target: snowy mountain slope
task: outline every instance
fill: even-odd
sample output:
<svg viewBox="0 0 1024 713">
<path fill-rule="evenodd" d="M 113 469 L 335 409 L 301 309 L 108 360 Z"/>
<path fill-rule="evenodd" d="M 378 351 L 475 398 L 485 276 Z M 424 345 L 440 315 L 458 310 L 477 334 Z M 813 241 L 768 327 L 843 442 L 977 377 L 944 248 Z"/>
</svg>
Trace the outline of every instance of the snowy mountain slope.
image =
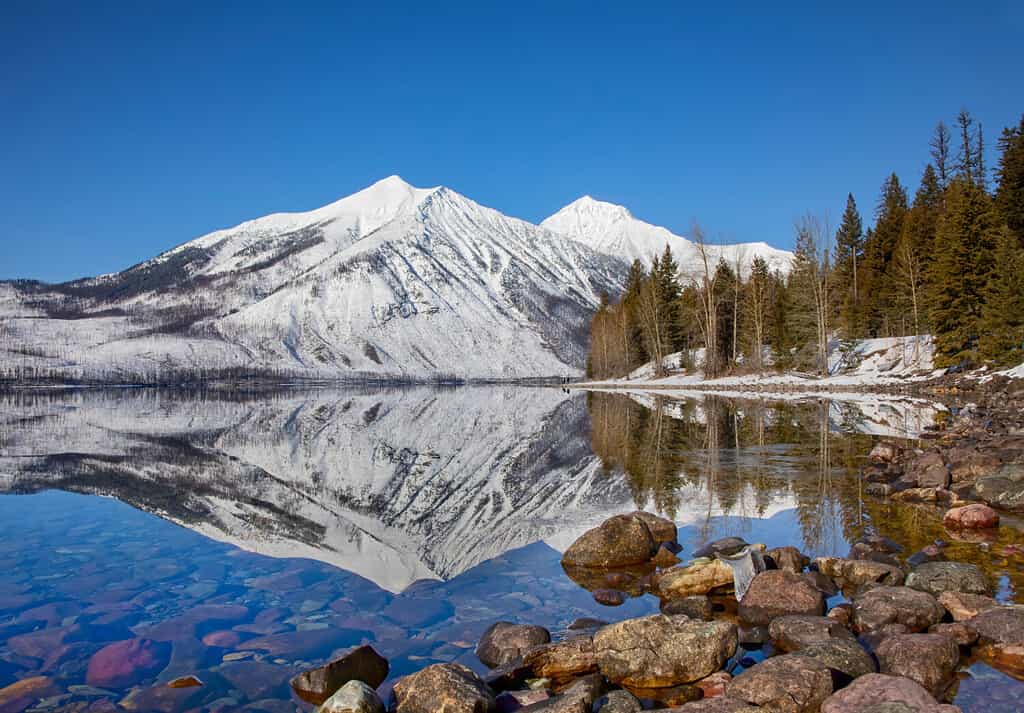
<svg viewBox="0 0 1024 713">
<path fill-rule="evenodd" d="M 654 257 L 662 253 L 666 244 L 670 245 L 684 275 L 697 274 L 703 265 L 695 243 L 662 227 L 650 224 L 636 218 L 625 207 L 593 199 L 588 195 L 569 204 L 541 222 L 541 226 L 586 244 L 599 252 L 621 256 L 630 262 L 638 258 L 648 268 Z M 733 265 L 739 256 L 746 272 L 753 257 L 762 257 L 772 270 L 788 272 L 793 257 L 792 253 L 775 248 L 763 242 L 708 246 L 715 262 L 721 258 Z"/>
<path fill-rule="evenodd" d="M 57 285 L 21 281 L 0 285 L 0 373 L 16 376 L 146 381 L 190 375 L 209 376 L 221 373 L 273 373 L 289 377 L 430 379 L 442 374 L 468 378 L 516 378 L 577 373 L 585 358 L 587 324 L 601 292 L 621 289 L 626 263 L 526 222 L 510 218 L 445 188 L 417 189 L 392 176 L 335 203 L 307 213 L 275 214 L 203 236 L 119 273 Z"/>
</svg>

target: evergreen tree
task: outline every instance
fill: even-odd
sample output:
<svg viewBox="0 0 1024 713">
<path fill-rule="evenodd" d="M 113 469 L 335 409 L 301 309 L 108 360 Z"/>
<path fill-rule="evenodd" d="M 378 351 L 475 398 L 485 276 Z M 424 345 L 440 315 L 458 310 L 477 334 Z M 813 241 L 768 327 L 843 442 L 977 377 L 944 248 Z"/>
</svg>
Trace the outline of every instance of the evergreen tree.
<svg viewBox="0 0 1024 713">
<path fill-rule="evenodd" d="M 992 267 L 992 250 L 999 228 L 990 197 L 966 176 L 960 176 L 951 183 L 947 195 L 946 210 L 939 220 L 936 235 L 935 260 L 932 267 L 928 298 L 937 354 L 936 363 L 940 366 L 976 362 L 979 322 L 986 286 Z"/>
<path fill-rule="evenodd" d="M 839 325 L 844 337 L 850 339 L 860 337 L 863 330 L 863 321 L 860 308 L 859 273 L 863 266 L 864 239 L 862 221 L 852 194 L 848 194 L 846 206 L 836 237 L 836 250 L 834 263 L 835 281 L 839 287 L 838 298 Z"/>
<path fill-rule="evenodd" d="M 974 121 L 969 112 L 964 108 L 958 115 L 957 120 L 961 146 L 956 165 L 957 175 L 970 183 L 977 182 L 976 170 L 978 162 L 975 156 L 976 144 L 976 139 L 973 127 Z"/>
<path fill-rule="evenodd" d="M 1024 361 L 1024 249 L 1008 228 L 1004 226 L 999 230 L 995 250 L 995 267 L 985 291 L 985 300 L 981 314 L 978 347 L 981 358 L 988 363 L 1001 367 L 1014 366 Z"/>
<path fill-rule="evenodd" d="M 666 244 L 660 261 L 656 263 L 657 271 L 652 273 L 652 277 L 659 282 L 659 294 L 662 301 L 663 329 L 666 353 L 671 353 L 682 348 L 680 337 L 680 309 L 679 300 L 681 293 L 681 289 L 678 278 L 679 268 L 669 245 Z"/>
<path fill-rule="evenodd" d="M 1005 128 L 999 141 L 1000 155 L 996 172 L 998 184 L 995 196 L 996 207 L 1011 232 L 1016 238 L 1020 246 L 1024 248 L 1024 115 L 1017 127 Z"/>
<path fill-rule="evenodd" d="M 936 127 L 935 134 L 930 143 L 932 157 L 937 173 L 938 182 L 941 189 L 945 190 L 951 177 L 952 169 L 950 162 L 950 133 L 944 122 L 940 121 Z"/>
<path fill-rule="evenodd" d="M 906 192 L 895 173 L 886 178 L 876 212 L 876 222 L 869 239 L 865 241 L 864 272 L 862 281 L 865 299 L 866 328 L 869 336 L 890 336 L 894 333 L 893 314 L 894 291 L 891 270 L 892 258 L 897 247 L 908 208 Z"/>
</svg>

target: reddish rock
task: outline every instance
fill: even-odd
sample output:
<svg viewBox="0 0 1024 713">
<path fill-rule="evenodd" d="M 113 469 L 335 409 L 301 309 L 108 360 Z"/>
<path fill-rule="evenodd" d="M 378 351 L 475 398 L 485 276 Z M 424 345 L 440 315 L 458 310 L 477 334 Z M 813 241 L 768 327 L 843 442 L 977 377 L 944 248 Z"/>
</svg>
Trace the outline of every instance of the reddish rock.
<svg viewBox="0 0 1024 713">
<path fill-rule="evenodd" d="M 881 704 L 903 704 L 904 709 L 917 713 L 958 713 L 959 709 L 953 706 L 941 705 L 919 684 L 909 679 L 901 677 L 873 673 L 859 677 L 848 686 L 842 689 L 825 700 L 821 707 L 821 713 L 854 713 L 864 710 L 869 710 Z M 901 710 L 895 706 L 891 706 L 890 709 Z"/>
<path fill-rule="evenodd" d="M 726 688 L 726 696 L 779 713 L 816 713 L 823 702 L 833 692 L 833 679 L 829 668 L 816 659 L 796 654 L 789 654 L 769 658 L 757 664 L 730 681 Z"/>
<path fill-rule="evenodd" d="M 176 678 L 168 682 L 167 686 L 171 688 L 181 688 L 198 687 L 203 686 L 203 682 L 200 679 L 193 675 Z"/>
<path fill-rule="evenodd" d="M 992 528 L 998 526 L 1000 518 L 998 513 L 992 508 L 984 504 L 976 503 L 950 509 L 945 514 L 943 520 L 944 527 L 958 529 L 979 529 Z"/>
<path fill-rule="evenodd" d="M 724 695 L 727 683 L 732 679 L 731 675 L 724 671 L 720 671 L 696 682 L 694 685 L 701 689 L 705 699 Z"/>
<path fill-rule="evenodd" d="M 953 591 L 945 591 L 940 594 L 938 598 L 939 603 L 949 612 L 955 622 L 962 622 L 973 618 L 982 612 L 999 606 L 995 599 L 987 596 Z"/>
<path fill-rule="evenodd" d="M 22 711 L 41 698 L 57 694 L 59 690 L 48 677 L 38 676 L 20 680 L 10 685 L 0 689 L 0 711 L 9 712 Z"/>
<path fill-rule="evenodd" d="M 879 671 L 884 674 L 906 677 L 920 684 L 936 698 L 940 699 L 952 683 L 959 658 L 959 650 L 955 640 L 943 634 L 928 633 L 930 634 L 908 634 L 889 637 L 880 644 L 875 652 L 879 663 Z"/>
<path fill-rule="evenodd" d="M 368 645 L 363 645 L 355 648 L 339 658 L 323 666 L 302 672 L 291 680 L 291 687 L 299 697 L 308 702 L 318 705 L 325 701 L 345 684 L 352 680 L 359 680 L 374 688 L 378 687 L 386 678 L 389 672 L 389 662 Z"/>
<path fill-rule="evenodd" d="M 592 596 L 597 603 L 607 606 L 620 606 L 626 601 L 627 597 L 623 592 L 612 589 L 598 589 L 592 592 Z"/>
<path fill-rule="evenodd" d="M 520 624 L 504 621 L 499 621 L 490 626 L 481 637 L 476 648 L 476 654 L 481 663 L 492 669 L 512 662 L 521 657 L 525 652 L 533 647 L 550 642 L 551 638 L 548 630 L 540 626 Z"/>
<path fill-rule="evenodd" d="M 487 713 L 495 709 L 495 701 L 492 693 L 485 683 L 469 669 L 457 664 L 435 664 L 397 681 L 394 687 L 395 713 Z"/>
<path fill-rule="evenodd" d="M 969 647 L 976 643 L 978 637 L 977 633 L 972 630 L 963 622 L 952 622 L 948 623 L 941 623 L 934 625 L 929 629 L 929 633 L 946 635 L 952 639 L 961 647 Z"/>
<path fill-rule="evenodd" d="M 85 681 L 90 685 L 102 688 L 126 688 L 158 673 L 167 665 L 171 649 L 170 645 L 146 639 L 137 638 L 109 644 L 93 655 L 89 662 Z"/>
<path fill-rule="evenodd" d="M 782 570 L 770 570 L 756 575 L 751 582 L 739 605 L 739 618 L 745 625 L 766 626 L 776 617 L 791 614 L 824 615 L 824 595 L 804 578 L 797 574 Z"/>
<path fill-rule="evenodd" d="M 205 635 L 202 639 L 202 643 L 207 646 L 222 648 L 232 648 L 240 644 L 241 638 L 238 633 L 228 630 L 219 630 Z"/>
</svg>

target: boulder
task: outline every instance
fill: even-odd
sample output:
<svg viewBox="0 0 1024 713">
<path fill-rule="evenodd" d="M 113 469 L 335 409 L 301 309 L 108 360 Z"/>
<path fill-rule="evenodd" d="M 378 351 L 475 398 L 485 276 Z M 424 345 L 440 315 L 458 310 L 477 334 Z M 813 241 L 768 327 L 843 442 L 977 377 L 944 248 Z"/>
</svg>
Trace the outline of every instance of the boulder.
<svg viewBox="0 0 1024 713">
<path fill-rule="evenodd" d="M 904 476 L 899 481 L 907 487 L 930 488 L 947 488 L 952 480 L 949 469 L 944 462 L 941 454 L 931 451 L 921 455 L 912 461 Z"/>
<path fill-rule="evenodd" d="M 711 620 L 713 616 L 713 607 L 709 597 L 702 595 L 696 595 L 677 599 L 661 600 L 660 609 L 663 614 L 672 616 L 677 615 L 684 615 L 692 619 L 705 620 Z"/>
<path fill-rule="evenodd" d="M 695 551 L 693 555 L 696 558 L 709 558 L 719 554 L 726 555 L 734 555 L 750 544 L 741 538 L 733 536 L 729 536 L 715 540 L 703 546 Z"/>
<path fill-rule="evenodd" d="M 909 631 L 914 632 L 924 631 L 932 625 L 939 622 L 946 611 L 931 594 L 906 587 L 879 586 L 858 594 L 853 601 L 853 631 L 860 633 L 874 631 L 890 624 L 900 624 L 906 626 Z"/>
<path fill-rule="evenodd" d="M 544 627 L 500 621 L 491 625 L 480 638 L 476 648 L 477 658 L 486 666 L 492 669 L 509 663 L 519 658 L 528 650 L 534 647 L 551 641 L 550 633 Z"/>
<path fill-rule="evenodd" d="M 779 713 L 817 713 L 822 703 L 831 695 L 833 688 L 832 676 L 829 668 L 814 658 L 793 654 L 787 654 L 766 659 L 732 679 L 726 686 L 726 696 Z"/>
<path fill-rule="evenodd" d="M 628 620 L 604 627 L 595 634 L 593 644 L 598 670 L 612 682 L 624 685 L 652 688 L 659 688 L 691 683 L 718 671 L 735 652 L 737 647 L 737 633 L 735 625 L 721 621 L 713 622 L 696 621 L 682 616 L 657 615 Z"/>
<path fill-rule="evenodd" d="M 868 454 L 868 460 L 874 463 L 891 463 L 899 456 L 900 452 L 899 447 L 892 443 L 886 442 L 878 442 Z"/>
<path fill-rule="evenodd" d="M 669 707 L 679 706 L 692 701 L 700 700 L 702 696 L 702 690 L 695 685 L 681 684 L 676 686 L 653 688 L 630 686 L 624 686 L 633 696 L 645 703 L 651 700 L 660 706 Z"/>
<path fill-rule="evenodd" d="M 523 713 L 590 713 L 594 703 L 604 690 L 604 678 L 598 674 L 590 674 L 574 681 L 563 691 L 558 696 L 518 709 Z"/>
<path fill-rule="evenodd" d="M 959 658 L 959 648 L 952 638 L 944 634 L 924 633 L 890 636 L 880 644 L 875 653 L 878 660 L 880 673 L 908 678 L 918 683 L 939 700 L 953 682 Z"/>
<path fill-rule="evenodd" d="M 1004 465 L 990 475 L 979 478 L 974 484 L 972 495 L 988 504 L 1001 509 L 1015 511 L 1024 511 L 1024 464 L 1018 463 Z"/>
<path fill-rule="evenodd" d="M 909 628 L 903 624 L 893 623 L 881 627 L 872 631 L 863 633 L 859 636 L 858 640 L 868 651 L 875 652 L 880 644 L 887 638 L 897 635 L 902 635 L 911 633 Z"/>
<path fill-rule="evenodd" d="M 723 696 L 684 704 L 680 707 L 672 709 L 670 713 L 765 713 L 765 709 L 751 705 L 741 701 Z"/>
<path fill-rule="evenodd" d="M 778 650 L 784 652 L 789 652 L 801 649 L 809 644 L 836 638 L 854 639 L 853 634 L 838 622 L 831 618 L 823 616 L 803 615 L 786 615 L 774 619 L 769 626 L 769 632 L 773 646 Z"/>
<path fill-rule="evenodd" d="M 527 689 L 528 690 L 506 691 L 496 697 L 496 709 L 497 713 L 513 713 L 518 711 L 533 704 L 543 702 L 550 698 L 550 694 L 544 689 L 533 690 Z"/>
<path fill-rule="evenodd" d="M 907 564 L 912 567 L 916 567 L 928 562 L 941 561 L 945 561 L 946 558 L 942 548 L 934 544 L 925 547 L 907 558 Z"/>
<path fill-rule="evenodd" d="M 732 569 L 722 561 L 715 559 L 700 558 L 662 571 L 655 578 L 656 593 L 663 599 L 679 599 L 690 596 L 707 594 L 715 590 L 733 587 L 734 581 Z"/>
<path fill-rule="evenodd" d="M 795 573 L 801 573 L 804 569 L 810 563 L 810 559 L 796 548 L 791 546 L 769 549 L 766 554 L 775 562 L 778 569 L 789 571 Z"/>
<path fill-rule="evenodd" d="M 948 455 L 952 480 L 955 483 L 971 482 L 994 473 L 998 470 L 1002 463 L 1001 459 L 995 455 L 981 452 L 976 449 L 963 449 L 957 448 L 950 451 Z"/>
<path fill-rule="evenodd" d="M 897 586 L 903 584 L 905 576 L 900 568 L 891 564 L 868 560 L 845 560 L 842 565 L 841 573 L 839 577 L 845 586 L 855 588 L 870 583 L 877 583 L 886 585 Z"/>
<path fill-rule="evenodd" d="M 955 529 L 978 529 L 993 528 L 998 526 L 1000 518 L 997 512 L 989 506 L 978 503 L 948 509 L 943 518 L 944 527 Z"/>
<path fill-rule="evenodd" d="M 170 643 L 139 638 L 110 643 L 95 653 L 90 659 L 87 667 L 86 678 L 87 684 L 101 688 L 127 688 L 159 673 L 168 664 L 172 647 Z"/>
<path fill-rule="evenodd" d="M 400 679 L 394 684 L 395 713 L 492 713 L 496 706 L 494 697 L 487 685 L 471 670 L 459 664 L 445 663 L 432 665 L 418 672 Z"/>
<path fill-rule="evenodd" d="M 720 671 L 694 683 L 702 692 L 705 699 L 724 695 L 726 686 L 732 678 L 730 674 L 724 671 Z"/>
<path fill-rule="evenodd" d="M 823 594 L 806 579 L 797 574 L 782 570 L 768 570 L 755 576 L 739 604 L 739 616 L 742 623 L 757 626 L 767 626 L 774 618 L 790 614 L 801 614 L 820 615 L 824 614 L 825 606 Z"/>
<path fill-rule="evenodd" d="M 656 543 L 672 542 L 676 542 L 677 538 L 677 528 L 674 522 L 667 519 L 645 511 L 634 511 L 631 516 L 640 520 L 646 525 Z"/>
<path fill-rule="evenodd" d="M 601 588 L 592 591 L 592 597 L 598 603 L 605 606 L 620 606 L 626 601 L 627 595 L 621 591 L 615 589 Z"/>
<path fill-rule="evenodd" d="M 825 616 L 836 621 L 846 628 L 851 628 L 853 611 L 852 605 L 848 602 L 843 602 L 831 608 Z"/>
<path fill-rule="evenodd" d="M 363 645 L 355 648 L 338 658 L 325 665 L 302 672 L 291 679 L 290 684 L 296 695 L 304 701 L 318 705 L 324 702 L 349 681 L 358 680 L 373 688 L 377 687 L 387 678 L 389 671 L 389 662 L 368 645 Z"/>
<path fill-rule="evenodd" d="M 966 563 L 938 561 L 922 564 L 913 570 L 907 578 L 906 586 L 937 596 L 946 591 L 952 591 L 971 594 L 989 595 L 993 592 L 988 577 L 975 565 Z"/>
<path fill-rule="evenodd" d="M 663 543 L 657 551 L 653 559 L 653 563 L 659 568 L 666 569 L 679 564 L 681 560 L 674 551 Z"/>
<path fill-rule="evenodd" d="M 642 707 L 637 698 L 627 691 L 621 690 L 610 691 L 606 696 L 605 700 L 598 710 L 601 713 L 641 713 Z"/>
<path fill-rule="evenodd" d="M 978 639 L 977 633 L 971 629 L 963 622 L 950 622 L 936 624 L 929 628 L 929 633 L 946 635 L 953 639 L 959 647 L 969 647 L 976 643 Z"/>
<path fill-rule="evenodd" d="M 557 681 L 562 681 L 597 671 L 593 638 L 588 636 L 578 636 L 535 647 L 522 656 L 524 665 L 533 671 L 534 675 L 539 678 L 550 678 Z"/>
<path fill-rule="evenodd" d="M 833 679 L 845 682 L 867 674 L 877 672 L 877 665 L 874 658 L 856 640 L 843 638 L 834 638 L 828 640 L 811 643 L 800 649 L 797 654 L 814 658 L 829 668 L 833 673 Z"/>
<path fill-rule="evenodd" d="M 954 706 L 941 705 L 921 686 L 908 678 L 872 673 L 861 677 L 831 696 L 822 704 L 821 713 L 893 713 L 959 713 L 959 709 Z M 902 704 L 907 707 L 901 711 L 899 708 L 886 710 L 878 707 L 889 703 Z"/>
<path fill-rule="evenodd" d="M 808 571 L 801 574 L 811 585 L 820 591 L 826 598 L 834 596 L 839 593 L 840 589 L 832 578 L 818 571 Z"/>
<path fill-rule="evenodd" d="M 350 680 L 339 689 L 319 707 L 317 713 L 385 713 L 385 707 L 373 688 L 358 680 Z"/>
<path fill-rule="evenodd" d="M 656 541 L 644 520 L 634 515 L 618 515 L 610 518 L 597 527 L 587 531 L 571 544 L 564 554 L 562 560 L 563 566 L 570 566 L 592 568 L 607 568 L 634 565 L 648 562 L 656 551 Z"/>
<path fill-rule="evenodd" d="M 950 614 L 955 622 L 961 622 L 975 617 L 981 612 L 1000 606 L 996 600 L 987 596 L 951 591 L 941 592 L 937 600 Z"/>
<path fill-rule="evenodd" d="M 996 668 L 1019 678 L 1024 678 L 1024 606 L 1000 606 L 980 612 L 975 618 L 966 621 L 965 626 L 978 635 L 979 647 L 975 650 L 979 656 Z"/>
</svg>

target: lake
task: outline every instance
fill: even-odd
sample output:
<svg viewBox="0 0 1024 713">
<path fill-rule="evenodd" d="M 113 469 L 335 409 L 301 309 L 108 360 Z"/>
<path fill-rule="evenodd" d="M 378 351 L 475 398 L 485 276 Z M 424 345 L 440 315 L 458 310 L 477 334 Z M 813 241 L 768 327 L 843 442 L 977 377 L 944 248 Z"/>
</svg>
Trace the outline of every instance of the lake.
<svg viewBox="0 0 1024 713">
<path fill-rule="evenodd" d="M 813 398 L 766 399 L 581 392 L 509 386 L 256 392 L 130 390 L 36 391 L 0 395 L 0 689 L 0 711 L 309 711 L 291 695 L 287 681 L 295 673 L 355 644 L 370 643 L 391 662 L 391 680 L 437 662 L 456 661 L 483 672 L 472 650 L 481 632 L 498 618 L 540 624 L 556 633 L 585 615 L 612 621 L 657 612 L 658 600 L 647 594 L 612 609 L 599 604 L 560 568 L 561 552 L 580 534 L 612 515 L 641 508 L 668 516 L 678 523 L 684 558 L 703 543 L 730 534 L 772 546 L 795 545 L 809 555 L 846 555 L 851 543 L 871 533 L 889 536 L 913 552 L 939 539 L 949 540 L 948 558 L 977 563 L 998 583 L 998 599 L 1015 602 L 1024 583 L 1019 524 L 1010 518 L 991 539 L 956 540 L 942 528 L 940 508 L 894 504 L 866 497 L 857 471 L 872 443 L 880 438 L 913 440 L 946 409 L 933 403 L 858 395 L 842 401 Z M 955 702 L 966 711 L 1016 711 L 1024 685 L 981 663 L 967 662 Z M 165 682 L 184 675 L 198 675 L 204 686 L 171 690 Z M 105 658 L 93 656 L 115 641 L 148 640 Z"/>
</svg>

